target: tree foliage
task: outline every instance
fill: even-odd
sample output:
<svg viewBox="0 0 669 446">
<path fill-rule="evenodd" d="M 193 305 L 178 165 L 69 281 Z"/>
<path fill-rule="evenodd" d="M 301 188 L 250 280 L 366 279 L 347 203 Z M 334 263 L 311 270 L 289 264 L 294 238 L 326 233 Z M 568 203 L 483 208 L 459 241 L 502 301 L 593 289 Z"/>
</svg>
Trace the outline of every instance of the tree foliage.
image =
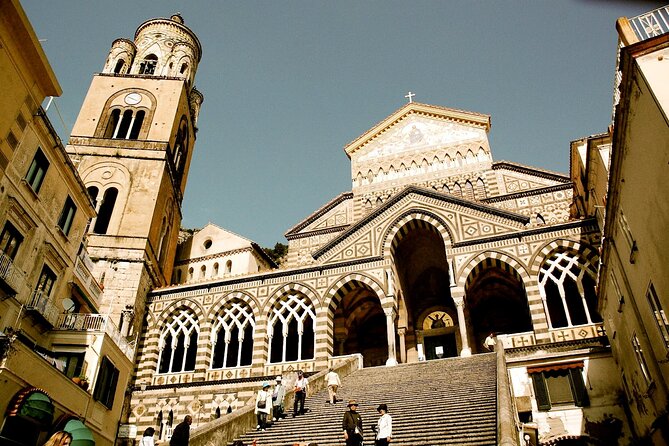
<svg viewBox="0 0 669 446">
<path fill-rule="evenodd" d="M 274 246 L 274 248 L 263 248 L 264 252 L 269 255 L 272 260 L 279 265 L 284 261 L 288 251 L 288 245 L 277 242 Z"/>
</svg>

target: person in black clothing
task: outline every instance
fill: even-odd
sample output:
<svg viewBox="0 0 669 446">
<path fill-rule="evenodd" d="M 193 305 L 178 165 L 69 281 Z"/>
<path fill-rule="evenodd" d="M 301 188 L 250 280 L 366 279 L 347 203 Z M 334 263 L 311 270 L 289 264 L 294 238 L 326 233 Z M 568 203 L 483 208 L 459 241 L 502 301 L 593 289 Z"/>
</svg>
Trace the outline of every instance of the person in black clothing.
<svg viewBox="0 0 669 446">
<path fill-rule="evenodd" d="M 188 446 L 189 442 L 190 426 L 192 423 L 192 417 L 189 415 L 187 415 L 182 423 L 180 423 L 174 428 L 170 442 L 170 446 Z"/>
<path fill-rule="evenodd" d="M 362 419 L 359 413 L 357 413 L 358 403 L 354 400 L 349 400 L 347 407 L 350 409 L 344 413 L 342 426 L 344 434 L 344 438 L 346 442 L 346 446 L 361 446 L 363 439 L 362 433 L 363 429 Z"/>
</svg>

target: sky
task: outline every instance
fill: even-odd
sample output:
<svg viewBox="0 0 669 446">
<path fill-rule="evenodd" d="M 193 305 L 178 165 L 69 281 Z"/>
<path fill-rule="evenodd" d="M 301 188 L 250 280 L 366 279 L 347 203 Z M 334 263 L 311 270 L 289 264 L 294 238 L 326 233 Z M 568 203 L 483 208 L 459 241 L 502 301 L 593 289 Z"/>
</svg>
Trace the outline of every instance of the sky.
<svg viewBox="0 0 669 446">
<path fill-rule="evenodd" d="M 414 101 L 491 115 L 490 144 L 494 160 L 505 160 L 568 174 L 570 141 L 605 131 L 610 123 L 617 40 L 615 21 L 619 16 L 632 17 L 661 6 L 664 2 L 609 0 L 243 0 L 149 1 L 21 0 L 64 92 L 48 113 L 61 138 L 66 142 L 94 73 L 101 72 L 113 39 L 132 38 L 137 27 L 146 20 L 179 12 L 202 43 L 203 53 L 194 84 L 205 95 L 198 121 L 199 128 L 183 204 L 183 227 L 199 228 L 211 222 L 267 247 L 286 242 L 284 233 L 334 197 L 351 189 L 350 162 L 342 148 L 406 103 L 407 91 L 414 92 Z"/>
</svg>

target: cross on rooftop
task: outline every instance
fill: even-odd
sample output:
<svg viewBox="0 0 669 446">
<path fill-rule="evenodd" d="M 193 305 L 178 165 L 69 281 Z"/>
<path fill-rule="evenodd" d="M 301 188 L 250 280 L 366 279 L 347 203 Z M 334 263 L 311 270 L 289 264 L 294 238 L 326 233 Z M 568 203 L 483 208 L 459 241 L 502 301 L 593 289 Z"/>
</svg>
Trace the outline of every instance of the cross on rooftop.
<svg viewBox="0 0 669 446">
<path fill-rule="evenodd" d="M 408 98 L 408 102 L 411 103 L 413 102 L 413 97 L 416 95 L 410 91 L 409 91 L 407 95 L 403 96 L 406 98 Z"/>
</svg>

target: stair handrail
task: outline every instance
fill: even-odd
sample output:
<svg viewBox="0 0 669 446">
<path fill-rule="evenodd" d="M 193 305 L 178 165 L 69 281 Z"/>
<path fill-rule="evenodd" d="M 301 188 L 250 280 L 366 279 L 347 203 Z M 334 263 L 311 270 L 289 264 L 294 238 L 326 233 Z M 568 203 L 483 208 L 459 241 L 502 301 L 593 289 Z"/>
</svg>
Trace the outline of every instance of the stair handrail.
<svg viewBox="0 0 669 446">
<path fill-rule="evenodd" d="M 191 429 L 189 446 L 215 446 L 226 445 L 250 431 L 254 430 L 256 426 L 255 403 L 255 392 L 243 407 L 212 421 Z M 362 357 L 359 353 L 340 357 L 332 357 L 329 361 L 332 365 L 333 370 L 340 374 L 340 378 L 346 376 L 362 367 Z M 325 377 L 329 370 L 325 369 L 309 377 L 308 396 L 315 394 L 326 386 Z M 285 381 L 287 386 L 284 404 L 287 414 L 294 401 L 294 390 L 291 384 L 296 380 L 292 377 Z"/>
<path fill-rule="evenodd" d="M 502 340 L 498 338 L 496 342 L 495 350 L 497 363 L 497 372 L 496 376 L 497 384 L 497 410 L 498 416 L 497 423 L 498 445 L 503 446 L 519 446 L 519 440 L 515 412 L 512 399 L 509 378 L 505 357 L 504 346 Z"/>
</svg>

